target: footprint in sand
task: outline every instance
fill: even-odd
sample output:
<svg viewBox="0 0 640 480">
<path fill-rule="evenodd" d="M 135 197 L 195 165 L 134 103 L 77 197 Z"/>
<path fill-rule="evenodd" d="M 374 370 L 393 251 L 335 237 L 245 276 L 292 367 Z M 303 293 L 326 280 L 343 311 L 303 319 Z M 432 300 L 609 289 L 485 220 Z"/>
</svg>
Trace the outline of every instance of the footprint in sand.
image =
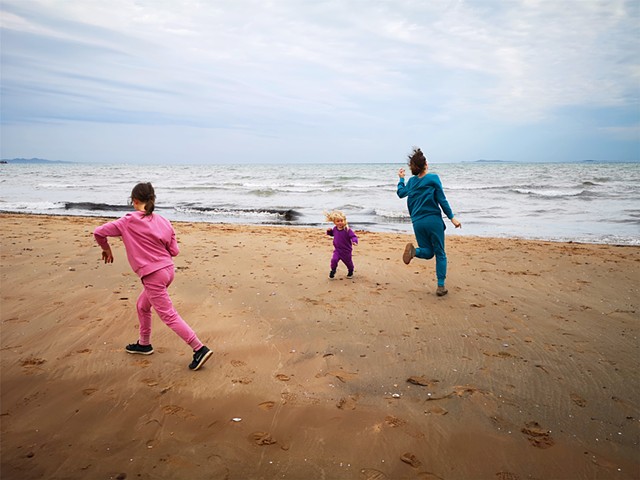
<svg viewBox="0 0 640 480">
<path fill-rule="evenodd" d="M 444 415 L 448 414 L 448 410 L 438 406 L 425 410 L 425 414 L 429 414 L 440 415 L 444 416 Z"/>
<path fill-rule="evenodd" d="M 484 355 L 492 357 L 503 358 L 515 358 L 515 356 L 514 355 L 510 353 L 505 351 L 495 352 L 485 352 L 482 352 Z"/>
<path fill-rule="evenodd" d="M 251 378 L 245 377 L 241 377 L 243 378 L 236 378 L 231 380 L 232 383 L 237 384 L 242 384 L 244 385 L 252 383 L 253 380 Z"/>
<path fill-rule="evenodd" d="M 407 382 L 415 385 L 432 387 L 433 386 L 439 382 L 439 380 L 433 379 L 427 379 L 426 377 L 422 376 L 412 376 L 407 379 Z"/>
<path fill-rule="evenodd" d="M 397 427 L 401 426 L 407 423 L 407 422 L 394 416 L 388 415 L 390 416 L 385 417 L 385 423 L 389 426 L 394 428 Z"/>
<path fill-rule="evenodd" d="M 271 435 L 267 432 L 257 431 L 249 435 L 250 442 L 255 444 L 261 446 L 271 445 L 277 443 L 277 441 L 271 437 Z"/>
<path fill-rule="evenodd" d="M 447 394 L 441 394 L 429 396 L 425 401 L 434 401 L 457 397 L 460 398 L 466 398 L 472 396 L 476 394 L 485 395 L 492 395 L 485 391 L 473 386 L 467 385 L 462 385 L 460 386 L 454 386 L 451 392 Z"/>
<path fill-rule="evenodd" d="M 177 405 L 167 405 L 162 408 L 163 412 L 168 415 L 175 415 L 180 417 L 184 419 L 196 417 L 191 412 L 184 408 Z"/>
<path fill-rule="evenodd" d="M 539 422 L 531 421 L 526 423 L 524 428 L 521 429 L 521 432 L 528 436 L 529 442 L 535 447 L 543 449 L 549 448 L 555 444 L 555 442 L 551 436 L 549 431 L 542 428 L 538 423 Z"/>
<path fill-rule="evenodd" d="M 520 477 L 516 474 L 509 472 L 500 472 L 496 473 L 496 479 L 501 480 L 520 480 Z"/>
<path fill-rule="evenodd" d="M 342 397 L 337 403 L 337 408 L 344 410 L 355 410 L 357 401 L 357 396 L 351 396 L 347 397 Z"/>
<path fill-rule="evenodd" d="M 458 397 L 466 397 L 472 395 L 476 393 L 485 394 L 486 392 L 473 386 L 463 386 L 454 386 L 452 394 Z"/>
<path fill-rule="evenodd" d="M 6 323 L 11 322 L 23 323 L 27 323 L 30 321 L 26 319 L 22 319 L 18 317 L 13 317 L 8 319 L 7 318 L 4 322 Z"/>
<path fill-rule="evenodd" d="M 408 452 L 401 455 L 400 460 L 403 462 L 408 464 L 414 468 L 419 468 L 422 464 L 417 458 L 415 454 Z"/>
<path fill-rule="evenodd" d="M 303 298 L 298 299 L 304 302 L 309 303 L 315 306 L 320 305 L 321 303 L 321 302 L 315 299 L 310 298 L 306 297 L 301 297 Z"/>
<path fill-rule="evenodd" d="M 137 359 L 135 363 L 139 366 L 143 368 L 146 368 L 150 366 L 151 364 L 152 363 L 148 360 L 144 359 Z"/>
<path fill-rule="evenodd" d="M 263 402 L 258 405 L 261 409 L 266 410 L 270 410 L 275 406 L 275 402 L 273 401 L 266 401 L 264 402 Z"/>
<path fill-rule="evenodd" d="M 374 469 L 367 468 L 360 470 L 360 478 L 363 480 L 386 480 L 388 477 L 384 473 Z"/>
<path fill-rule="evenodd" d="M 40 366 L 46 362 L 44 359 L 32 356 L 29 357 L 21 360 L 20 361 L 21 366 L 26 367 Z"/>
<path fill-rule="evenodd" d="M 587 403 L 586 400 L 579 395 L 575 393 L 571 393 L 570 396 L 571 400 L 578 406 L 581 407 L 585 407 Z"/>
<path fill-rule="evenodd" d="M 46 360 L 38 357 L 30 356 L 30 357 L 20 360 L 20 365 L 23 367 L 26 374 L 30 375 L 42 370 L 41 366 L 46 362 Z"/>
</svg>

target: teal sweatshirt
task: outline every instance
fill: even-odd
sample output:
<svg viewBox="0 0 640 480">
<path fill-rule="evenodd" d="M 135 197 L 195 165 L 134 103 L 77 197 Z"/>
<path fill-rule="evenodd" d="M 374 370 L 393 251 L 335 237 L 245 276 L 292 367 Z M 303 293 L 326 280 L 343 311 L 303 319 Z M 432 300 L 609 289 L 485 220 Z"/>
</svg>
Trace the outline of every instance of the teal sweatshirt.
<svg viewBox="0 0 640 480">
<path fill-rule="evenodd" d="M 437 215 L 442 216 L 441 209 L 449 219 L 453 219 L 454 215 L 444 193 L 441 181 L 437 174 L 427 173 L 424 177 L 412 176 L 406 184 L 403 178 L 400 179 L 397 188 L 397 194 L 399 198 L 408 197 L 407 204 L 411 218 L 414 223 L 428 216 Z"/>
</svg>

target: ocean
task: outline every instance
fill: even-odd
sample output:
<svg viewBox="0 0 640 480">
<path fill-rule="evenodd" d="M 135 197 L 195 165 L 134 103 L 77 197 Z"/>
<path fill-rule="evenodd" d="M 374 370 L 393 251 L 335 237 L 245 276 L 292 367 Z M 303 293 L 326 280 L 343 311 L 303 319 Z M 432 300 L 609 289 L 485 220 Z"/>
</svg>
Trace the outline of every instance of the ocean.
<svg viewBox="0 0 640 480">
<path fill-rule="evenodd" d="M 9 164 L 0 165 L 0 211 L 47 214 L 118 217 L 131 210 L 128 200 L 132 187 L 139 181 L 151 181 L 156 189 L 156 212 L 173 221 L 273 225 L 323 228 L 327 226 L 322 212 L 334 209 L 343 210 L 352 229 L 368 231 L 412 233 L 405 200 L 396 196 L 397 171 L 403 164 L 176 165 L 34 164 Z M 463 227 L 458 230 L 446 219 L 447 235 L 513 238 L 625 245 L 640 245 L 640 163 L 536 163 L 466 162 L 430 164 L 430 172 L 440 175 L 448 201 Z"/>
</svg>

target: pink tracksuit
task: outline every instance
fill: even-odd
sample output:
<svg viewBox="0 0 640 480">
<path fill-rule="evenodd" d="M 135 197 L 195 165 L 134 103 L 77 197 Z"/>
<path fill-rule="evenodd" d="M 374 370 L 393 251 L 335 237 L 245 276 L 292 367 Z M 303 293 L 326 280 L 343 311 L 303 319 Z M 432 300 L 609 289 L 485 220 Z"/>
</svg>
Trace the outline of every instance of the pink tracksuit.
<svg viewBox="0 0 640 480">
<path fill-rule="evenodd" d="M 135 211 L 95 229 L 94 236 L 98 244 L 105 249 L 108 245 L 107 237 L 121 236 L 125 246 L 128 260 L 133 270 L 141 279 L 144 288 L 137 301 L 137 310 L 140 326 L 139 345 L 149 345 L 151 336 L 151 307 L 155 309 L 160 318 L 194 350 L 199 350 L 203 345 L 189 325 L 183 320 L 174 307 L 168 294 L 167 289 L 174 279 L 174 265 L 172 257 L 177 256 L 179 252 L 174 229 L 169 221 L 156 214 L 145 216 L 143 212 Z"/>
</svg>

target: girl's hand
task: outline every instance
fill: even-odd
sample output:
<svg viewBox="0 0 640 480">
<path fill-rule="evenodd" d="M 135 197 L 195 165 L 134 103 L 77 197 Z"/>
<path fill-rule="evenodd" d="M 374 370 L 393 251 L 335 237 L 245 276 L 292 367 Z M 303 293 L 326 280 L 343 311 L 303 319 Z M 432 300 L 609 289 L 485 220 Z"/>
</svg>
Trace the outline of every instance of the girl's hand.
<svg viewBox="0 0 640 480">
<path fill-rule="evenodd" d="M 398 172 L 398 174 L 399 178 L 405 178 L 405 170 L 404 168 L 400 168 Z"/>
<path fill-rule="evenodd" d="M 452 219 L 451 220 L 452 224 L 456 227 L 454 228 L 461 228 L 461 222 L 459 221 L 455 218 L 454 218 Z"/>
<path fill-rule="evenodd" d="M 102 260 L 103 258 L 105 264 L 109 263 L 113 263 L 114 259 L 113 255 L 110 248 L 106 249 L 108 250 L 103 250 L 102 253 Z"/>
</svg>

